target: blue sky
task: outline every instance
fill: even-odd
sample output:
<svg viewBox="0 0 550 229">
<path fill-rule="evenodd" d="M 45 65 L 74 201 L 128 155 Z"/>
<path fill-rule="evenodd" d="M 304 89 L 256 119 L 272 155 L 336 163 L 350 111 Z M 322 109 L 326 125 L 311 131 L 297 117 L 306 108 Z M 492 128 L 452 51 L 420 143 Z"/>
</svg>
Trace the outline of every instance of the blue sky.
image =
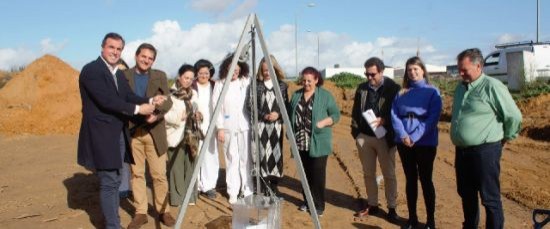
<svg viewBox="0 0 550 229">
<path fill-rule="evenodd" d="M 58 56 L 78 70 L 86 63 L 96 58 L 100 51 L 100 43 L 105 33 L 113 31 L 120 33 L 126 39 L 127 45 L 122 56 L 132 66 L 135 49 L 141 42 L 150 42 L 158 48 L 159 54 L 154 66 L 173 75 L 182 63 L 193 63 L 200 58 L 207 58 L 216 64 L 236 46 L 247 15 L 253 12 L 258 15 L 267 38 L 268 48 L 277 58 L 287 73 L 293 76 L 295 67 L 294 38 L 294 20 L 298 22 L 299 69 L 308 65 L 317 66 L 317 40 L 319 40 L 319 69 L 338 64 L 343 67 L 360 67 L 369 56 L 380 56 L 389 65 L 399 67 L 420 48 L 420 55 L 428 64 L 437 65 L 453 64 L 456 54 L 465 48 L 478 47 L 488 54 L 496 43 L 535 40 L 536 32 L 536 0 L 485 0 L 439 1 L 433 0 L 413 1 L 407 0 L 370 1 L 348 0 L 335 1 L 267 0 L 192 0 L 188 1 L 102 0 L 77 1 L 71 0 L 18 0 L 0 2 L 3 11 L 0 15 L 0 69 L 5 70 L 25 65 L 47 53 Z M 550 0 L 540 0 L 539 40 L 550 41 Z M 308 7 L 308 3 L 314 3 L 315 7 Z"/>
</svg>

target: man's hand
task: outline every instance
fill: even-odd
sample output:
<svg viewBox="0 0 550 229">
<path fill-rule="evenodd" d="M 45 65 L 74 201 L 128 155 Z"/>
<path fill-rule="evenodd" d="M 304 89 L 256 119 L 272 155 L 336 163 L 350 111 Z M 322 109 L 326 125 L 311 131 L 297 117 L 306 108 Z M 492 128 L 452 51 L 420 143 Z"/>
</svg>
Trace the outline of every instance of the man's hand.
<svg viewBox="0 0 550 229">
<path fill-rule="evenodd" d="M 138 113 L 142 115 L 148 115 L 153 113 L 155 109 L 155 106 L 151 104 L 141 104 L 140 106 L 139 104 L 139 109 Z"/>
<path fill-rule="evenodd" d="M 152 100 L 153 105 L 160 106 L 167 100 L 167 96 L 161 95 L 157 95 L 153 97 L 153 102 Z"/>
<path fill-rule="evenodd" d="M 150 124 L 156 122 L 158 119 L 158 115 L 151 114 L 147 116 L 146 121 L 146 122 Z"/>
<path fill-rule="evenodd" d="M 385 122 L 384 119 L 379 117 L 380 118 L 378 118 L 375 120 L 370 123 L 375 127 L 383 126 Z"/>
</svg>

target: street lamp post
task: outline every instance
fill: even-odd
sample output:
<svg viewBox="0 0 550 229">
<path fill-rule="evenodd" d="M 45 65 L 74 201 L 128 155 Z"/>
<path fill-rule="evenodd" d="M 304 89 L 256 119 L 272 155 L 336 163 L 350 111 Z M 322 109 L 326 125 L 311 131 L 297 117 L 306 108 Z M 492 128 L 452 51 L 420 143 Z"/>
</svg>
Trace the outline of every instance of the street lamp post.
<svg viewBox="0 0 550 229">
<path fill-rule="evenodd" d="M 298 68 L 298 22 L 297 24 L 298 18 L 298 12 L 296 12 L 295 17 L 295 38 L 295 67 L 296 77 L 300 76 L 299 75 Z M 310 8 L 315 7 L 315 3 L 308 3 L 307 6 L 308 7 Z"/>
<path fill-rule="evenodd" d="M 307 32 L 312 33 L 316 35 L 317 43 L 317 58 L 316 56 L 317 61 L 317 65 L 316 65 L 318 70 L 322 70 L 318 68 L 320 68 L 320 36 L 318 32 L 314 32 L 310 30 L 307 30 Z"/>
</svg>

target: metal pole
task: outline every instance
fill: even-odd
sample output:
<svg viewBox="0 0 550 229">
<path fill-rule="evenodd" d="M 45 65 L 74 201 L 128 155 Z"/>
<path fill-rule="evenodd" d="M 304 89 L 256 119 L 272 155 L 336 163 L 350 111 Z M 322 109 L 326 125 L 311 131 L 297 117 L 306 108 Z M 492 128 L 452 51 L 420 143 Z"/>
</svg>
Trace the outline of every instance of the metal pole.
<svg viewBox="0 0 550 229">
<path fill-rule="evenodd" d="M 240 40 L 238 44 L 237 49 L 234 54 L 231 64 L 223 85 L 221 93 L 218 99 L 213 112 L 212 118 L 209 125 L 205 138 L 200 150 L 195 167 L 192 174 L 190 184 L 187 188 L 187 191 L 184 198 L 178 213 L 177 220 L 174 228 L 181 228 L 183 221 L 184 216 L 188 206 L 189 200 L 193 191 L 193 187 L 196 182 L 199 170 L 201 166 L 204 159 L 204 155 L 209 144 L 205 144 L 213 137 L 213 133 L 215 128 L 215 121 L 221 110 L 221 104 L 225 98 L 229 85 L 231 77 L 235 69 L 240 56 L 243 51 L 245 42 L 244 41 L 244 36 L 250 25 L 252 25 L 255 14 L 250 14 L 248 17 L 247 22 L 242 32 Z"/>
<path fill-rule="evenodd" d="M 299 155 L 294 134 L 291 128 L 291 125 L 287 109 L 283 100 L 281 91 L 279 87 L 278 80 L 274 71 L 273 66 L 269 57 L 269 53 L 264 39 L 263 34 L 259 21 L 257 17 L 255 17 L 255 23 L 257 30 L 258 38 L 259 38 L 263 54 L 268 58 L 265 58 L 266 62 L 268 65 L 269 72 L 272 77 L 270 77 L 273 84 L 277 102 L 281 110 L 282 119 L 283 119 L 287 137 L 291 148 L 291 152 L 294 158 L 298 172 L 301 178 L 301 182 L 306 198 L 307 202 L 315 228 L 320 229 L 321 227 L 316 208 L 315 207 L 311 193 L 310 188 L 307 182 L 307 179 L 300 156 Z"/>
<path fill-rule="evenodd" d="M 298 77 L 299 74 L 298 69 L 298 30 L 297 17 L 297 13 L 295 13 L 295 77 Z"/>
<path fill-rule="evenodd" d="M 539 0 L 537 0 L 537 21 L 536 19 L 537 24 L 536 39 L 536 43 L 539 43 Z"/>
<path fill-rule="evenodd" d="M 319 33 L 315 33 L 317 34 L 317 68 L 320 72 L 321 69 L 320 68 L 320 40 Z"/>
<path fill-rule="evenodd" d="M 256 194 L 260 196 L 261 190 L 261 184 L 260 180 L 261 172 L 260 164 L 261 156 L 260 149 L 261 151 L 258 124 L 258 115 L 257 92 L 256 67 L 255 44 L 255 25 L 253 24 L 251 28 L 252 56 L 252 72 L 251 81 L 252 79 L 251 86 L 252 84 L 251 93 L 252 107 L 251 111 L 253 112 L 253 121 L 251 126 L 253 130 L 254 147 L 251 153 L 256 156 L 255 166 L 254 170 L 256 171 Z"/>
</svg>

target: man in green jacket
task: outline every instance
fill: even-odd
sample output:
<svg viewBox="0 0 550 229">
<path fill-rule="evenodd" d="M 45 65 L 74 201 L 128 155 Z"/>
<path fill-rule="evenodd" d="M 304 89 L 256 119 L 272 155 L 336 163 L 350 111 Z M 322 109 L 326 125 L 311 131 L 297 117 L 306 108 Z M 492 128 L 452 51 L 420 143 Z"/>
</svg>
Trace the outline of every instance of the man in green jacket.
<svg viewBox="0 0 550 229">
<path fill-rule="evenodd" d="M 522 116 L 507 88 L 503 83 L 482 73 L 484 59 L 479 48 L 466 49 L 457 56 L 459 74 L 462 78 L 462 83 L 456 86 L 452 110 L 451 131 L 451 139 L 456 148 L 455 166 L 457 181 L 457 190 L 462 199 L 464 218 L 463 228 L 477 228 L 479 219 L 478 192 L 486 211 L 486 228 L 503 228 L 504 220 L 502 205 L 500 197 L 500 186 L 499 179 L 502 148 L 507 141 L 516 138 L 520 130 Z"/>
</svg>

